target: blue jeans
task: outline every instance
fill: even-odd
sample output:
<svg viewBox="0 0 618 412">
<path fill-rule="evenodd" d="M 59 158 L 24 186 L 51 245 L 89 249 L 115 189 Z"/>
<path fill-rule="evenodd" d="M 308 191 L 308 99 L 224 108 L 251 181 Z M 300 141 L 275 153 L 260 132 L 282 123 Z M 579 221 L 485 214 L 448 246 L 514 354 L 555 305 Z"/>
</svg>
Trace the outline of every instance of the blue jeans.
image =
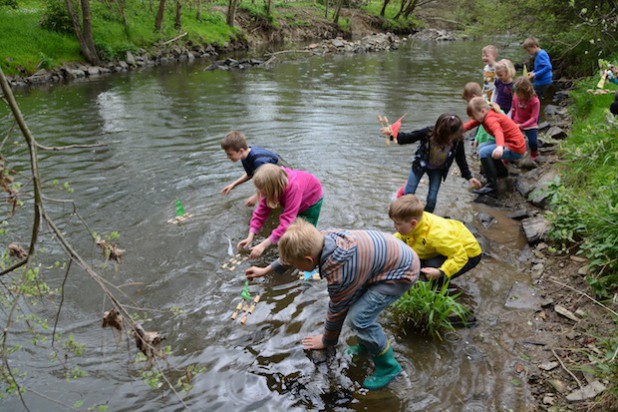
<svg viewBox="0 0 618 412">
<path fill-rule="evenodd" d="M 438 194 L 442 180 L 442 170 L 438 169 L 427 169 L 419 174 L 417 175 L 412 168 L 411 170 L 404 190 L 404 194 L 415 194 L 419 183 L 424 173 L 427 173 L 429 180 L 429 185 L 426 203 L 424 210 L 428 212 L 433 212 L 436 206 Z"/>
<path fill-rule="evenodd" d="M 483 145 L 479 149 L 479 158 L 492 158 L 492 153 L 497 146 L 495 142 L 494 143 L 490 143 Z M 503 152 L 502 159 L 504 159 L 512 161 L 520 159 L 524 155 L 510 151 L 505 145 Z"/>
<path fill-rule="evenodd" d="M 387 347 L 387 338 L 382 328 L 377 321 L 379 314 L 386 308 L 401 297 L 401 295 L 386 295 L 375 290 L 375 287 L 370 287 L 351 307 L 347 315 L 346 322 L 350 328 L 354 331 L 360 344 L 366 347 L 372 356 L 377 356 Z"/>
<path fill-rule="evenodd" d="M 526 137 L 527 138 L 529 147 L 531 152 L 537 152 L 538 150 L 538 142 L 537 138 L 538 134 L 538 129 L 534 128 L 536 129 L 531 129 L 523 130 L 523 132 Z"/>
</svg>

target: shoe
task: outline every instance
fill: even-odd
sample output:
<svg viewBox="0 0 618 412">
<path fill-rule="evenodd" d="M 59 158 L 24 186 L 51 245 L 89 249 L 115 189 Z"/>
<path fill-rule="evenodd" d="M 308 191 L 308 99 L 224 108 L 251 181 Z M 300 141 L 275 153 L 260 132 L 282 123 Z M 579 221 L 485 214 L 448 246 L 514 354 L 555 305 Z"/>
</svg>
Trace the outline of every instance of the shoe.
<svg viewBox="0 0 618 412">
<path fill-rule="evenodd" d="M 534 161 L 536 161 L 537 160 L 539 156 L 539 152 L 537 151 L 531 151 L 530 156 L 530 158 Z"/>
<path fill-rule="evenodd" d="M 374 390 L 382 388 L 388 385 L 395 377 L 401 373 L 402 368 L 395 358 L 392 348 L 388 342 L 388 348 L 379 355 L 372 358 L 375 365 L 375 369 L 373 373 L 363 381 L 363 387 L 370 390 Z"/>
<path fill-rule="evenodd" d="M 480 159 L 486 175 L 487 182 L 486 185 L 479 189 L 472 191 L 475 193 L 481 195 L 494 194 L 492 193 L 497 192 L 497 173 L 496 166 L 493 159 L 489 157 L 485 158 Z"/>
<path fill-rule="evenodd" d="M 350 345 L 345 351 L 346 354 L 351 356 L 364 355 L 368 354 L 369 353 L 367 349 L 364 345 L 360 344 L 356 344 L 358 345 Z"/>
<path fill-rule="evenodd" d="M 502 164 L 506 166 L 507 165 L 509 164 L 509 160 L 507 159 L 501 159 Z"/>
</svg>

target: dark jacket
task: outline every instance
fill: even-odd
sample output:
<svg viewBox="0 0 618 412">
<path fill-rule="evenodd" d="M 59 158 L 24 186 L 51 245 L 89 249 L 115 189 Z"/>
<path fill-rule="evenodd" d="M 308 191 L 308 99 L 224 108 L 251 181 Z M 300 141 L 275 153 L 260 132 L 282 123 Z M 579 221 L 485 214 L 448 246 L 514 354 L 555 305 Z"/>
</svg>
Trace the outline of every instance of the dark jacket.
<svg viewBox="0 0 618 412">
<path fill-rule="evenodd" d="M 430 126 L 410 132 L 399 132 L 397 138 L 398 144 L 411 144 L 420 141 L 419 145 L 412 162 L 412 168 L 415 174 L 420 174 L 426 171 L 429 155 L 430 139 L 429 135 L 433 128 Z M 469 169 L 466 159 L 464 141 L 460 140 L 453 143 L 453 145 L 442 168 L 442 180 L 446 179 L 449 169 L 455 159 L 464 179 L 469 180 L 473 177 Z"/>
</svg>

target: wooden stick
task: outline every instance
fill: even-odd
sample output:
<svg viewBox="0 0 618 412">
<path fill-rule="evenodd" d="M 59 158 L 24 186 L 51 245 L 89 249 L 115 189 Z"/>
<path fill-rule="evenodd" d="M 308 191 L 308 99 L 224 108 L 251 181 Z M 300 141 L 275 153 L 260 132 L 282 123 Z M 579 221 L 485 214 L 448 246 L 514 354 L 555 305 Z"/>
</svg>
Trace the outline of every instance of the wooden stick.
<svg viewBox="0 0 618 412">
<path fill-rule="evenodd" d="M 575 292 L 576 292 L 586 297 L 598 305 L 604 308 L 608 311 L 614 315 L 618 317 L 618 313 L 614 311 L 610 308 L 601 303 L 585 293 L 578 290 L 570 286 L 560 282 L 551 278 L 547 278 L 551 281 L 555 283 L 568 288 Z"/>
<path fill-rule="evenodd" d="M 575 380 L 578 384 L 581 391 L 583 392 L 583 387 L 581 383 L 577 377 L 567 368 L 566 367 L 559 356 L 556 353 L 553 348 L 550 348 L 553 354 L 559 362 L 563 369 L 571 375 Z"/>
</svg>

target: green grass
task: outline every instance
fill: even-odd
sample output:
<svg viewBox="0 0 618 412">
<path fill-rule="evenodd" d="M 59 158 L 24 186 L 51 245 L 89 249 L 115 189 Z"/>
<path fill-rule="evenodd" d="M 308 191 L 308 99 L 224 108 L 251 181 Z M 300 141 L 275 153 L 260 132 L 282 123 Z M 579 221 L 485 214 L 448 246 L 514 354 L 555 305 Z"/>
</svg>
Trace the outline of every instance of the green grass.
<svg viewBox="0 0 618 412">
<path fill-rule="evenodd" d="M 618 118 L 609 115 L 608 108 L 614 97 L 614 93 L 606 95 L 592 95 L 586 91 L 593 88 L 599 80 L 597 76 L 579 84 L 576 90 L 571 93 L 573 99 L 572 112 L 574 122 L 570 135 L 560 146 L 562 161 L 560 165 L 561 181 L 556 183 L 551 189 L 549 217 L 553 224 L 549 237 L 564 251 L 577 250 L 590 260 L 589 282 L 599 299 L 609 298 L 618 288 Z M 608 89 L 616 89 L 616 85 L 608 85 Z"/>
<path fill-rule="evenodd" d="M 19 67 L 23 67 L 30 74 L 40 67 L 49 68 L 57 65 L 64 61 L 82 61 L 77 40 L 72 36 L 45 30 L 39 27 L 38 23 L 42 15 L 42 9 L 36 4 L 32 4 L 26 9 L 14 10 L 0 7 L 0 54 L 2 69 L 8 74 L 16 74 L 20 72 Z"/>
<path fill-rule="evenodd" d="M 455 301 L 458 295 L 452 296 L 448 296 L 448 284 L 445 284 L 442 288 L 438 289 L 430 282 L 419 281 L 414 284 L 409 291 L 405 293 L 402 297 L 391 306 L 391 310 L 397 323 L 401 326 L 404 331 L 408 328 L 413 328 L 421 332 L 441 339 L 443 331 L 451 331 L 455 329 L 449 320 L 449 316 L 455 315 L 465 322 L 468 316 L 468 311 L 460 304 Z"/>
</svg>

